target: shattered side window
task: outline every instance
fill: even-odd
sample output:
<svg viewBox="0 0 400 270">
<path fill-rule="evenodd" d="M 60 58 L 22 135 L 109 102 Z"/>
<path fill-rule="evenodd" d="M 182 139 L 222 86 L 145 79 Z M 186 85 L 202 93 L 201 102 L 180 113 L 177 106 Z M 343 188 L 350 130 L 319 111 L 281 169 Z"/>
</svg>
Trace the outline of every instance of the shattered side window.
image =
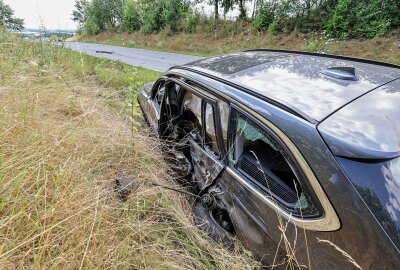
<svg viewBox="0 0 400 270">
<path fill-rule="evenodd" d="M 310 197 L 298 177 L 299 173 L 295 171 L 293 166 L 289 163 L 290 157 L 276 139 L 251 120 L 236 111 L 233 118 L 233 124 L 235 125 L 234 134 L 231 139 L 229 153 L 229 163 L 233 167 L 245 178 L 249 180 L 253 185 L 272 199 L 288 212 L 300 216 L 314 216 L 320 213 Z"/>
</svg>

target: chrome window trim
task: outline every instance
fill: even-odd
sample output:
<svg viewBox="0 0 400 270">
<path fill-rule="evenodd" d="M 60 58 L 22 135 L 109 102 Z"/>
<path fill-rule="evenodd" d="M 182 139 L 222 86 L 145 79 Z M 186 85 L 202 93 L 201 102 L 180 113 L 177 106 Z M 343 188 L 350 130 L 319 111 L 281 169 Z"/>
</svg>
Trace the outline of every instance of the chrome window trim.
<svg viewBox="0 0 400 270">
<path fill-rule="evenodd" d="M 323 216 L 316 218 L 306 218 L 296 217 L 285 211 L 274 201 L 263 193 L 228 166 L 226 167 L 226 171 L 236 180 L 244 185 L 252 191 L 253 193 L 274 210 L 283 217 L 298 227 L 315 231 L 335 231 L 340 229 L 341 225 L 340 221 L 334 209 L 321 185 L 303 156 L 294 144 L 279 128 L 262 116 L 250 108 L 240 103 L 236 100 L 216 90 L 211 87 L 197 82 L 197 80 L 186 74 L 179 73 L 174 71 L 173 73 L 185 77 L 199 85 L 205 87 L 210 92 L 220 96 L 227 100 L 252 116 L 266 126 L 279 137 L 286 146 L 298 163 L 299 167 L 303 172 L 306 178 L 309 182 L 313 190 L 323 209 Z"/>
</svg>

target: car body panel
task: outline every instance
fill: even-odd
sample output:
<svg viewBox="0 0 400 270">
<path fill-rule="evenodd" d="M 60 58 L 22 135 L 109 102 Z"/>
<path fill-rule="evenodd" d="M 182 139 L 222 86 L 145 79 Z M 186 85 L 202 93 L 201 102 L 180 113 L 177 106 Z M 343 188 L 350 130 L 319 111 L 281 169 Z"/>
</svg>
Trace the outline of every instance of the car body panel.
<svg viewBox="0 0 400 270">
<path fill-rule="evenodd" d="M 323 122 L 319 124 L 318 128 L 334 155 L 356 158 L 373 159 L 381 159 L 397 157 L 400 155 L 400 80 L 395 80 L 361 97 L 338 111 Z"/>
<path fill-rule="evenodd" d="M 225 167 L 223 163 L 222 163 L 206 150 L 204 149 L 193 140 L 191 139 L 189 143 L 190 145 L 190 150 L 193 161 L 194 172 L 193 173 L 198 180 L 199 178 L 198 185 L 201 191 L 207 187 L 218 177 L 221 172 Z"/>
<path fill-rule="evenodd" d="M 152 90 L 155 84 L 155 82 L 154 82 L 147 84 L 139 91 L 138 96 L 138 101 L 142 111 L 145 114 L 146 118 L 147 122 L 148 120 L 150 126 L 156 131 L 158 130 L 158 122 L 160 118 L 160 113 L 159 108 L 151 98 L 152 92 Z"/>
</svg>

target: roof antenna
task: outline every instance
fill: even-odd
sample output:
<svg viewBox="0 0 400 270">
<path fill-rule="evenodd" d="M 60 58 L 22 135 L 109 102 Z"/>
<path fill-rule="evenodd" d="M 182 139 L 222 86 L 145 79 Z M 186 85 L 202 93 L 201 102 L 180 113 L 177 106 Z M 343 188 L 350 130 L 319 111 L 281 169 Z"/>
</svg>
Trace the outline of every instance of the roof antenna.
<svg viewBox="0 0 400 270">
<path fill-rule="evenodd" d="M 332 77 L 338 79 L 352 81 L 357 81 L 358 79 L 355 73 L 355 68 L 353 67 L 333 67 L 322 71 L 321 73 L 327 76 Z"/>
</svg>

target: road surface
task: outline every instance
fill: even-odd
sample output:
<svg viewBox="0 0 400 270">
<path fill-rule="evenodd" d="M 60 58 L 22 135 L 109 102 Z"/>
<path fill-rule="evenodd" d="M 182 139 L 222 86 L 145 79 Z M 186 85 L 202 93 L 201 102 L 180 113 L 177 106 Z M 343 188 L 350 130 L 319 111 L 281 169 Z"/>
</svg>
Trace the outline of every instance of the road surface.
<svg viewBox="0 0 400 270">
<path fill-rule="evenodd" d="M 176 65 L 180 65 L 201 59 L 202 57 L 173 53 L 170 53 L 150 50 L 131 48 L 122 47 L 98 44 L 75 42 L 66 42 L 65 47 L 91 55 L 106 58 L 113 60 L 118 60 L 127 64 L 151 69 L 163 72 Z"/>
</svg>

